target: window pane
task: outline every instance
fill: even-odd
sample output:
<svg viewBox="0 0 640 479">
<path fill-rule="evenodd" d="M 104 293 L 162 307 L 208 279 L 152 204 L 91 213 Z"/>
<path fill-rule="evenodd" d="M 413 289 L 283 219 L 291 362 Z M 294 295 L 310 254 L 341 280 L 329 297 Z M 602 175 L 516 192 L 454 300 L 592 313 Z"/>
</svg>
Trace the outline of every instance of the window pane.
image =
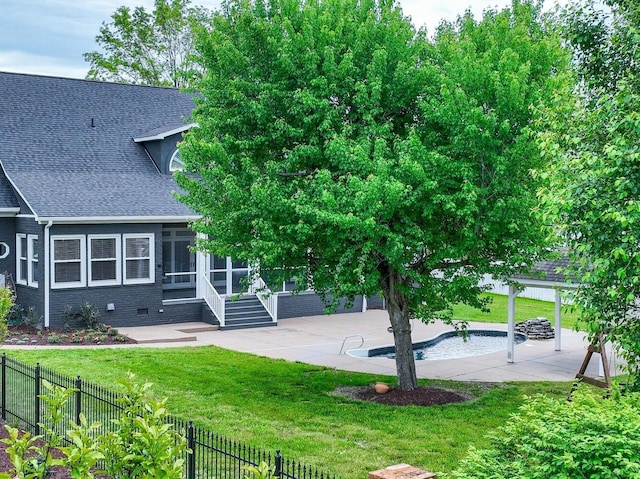
<svg viewBox="0 0 640 479">
<path fill-rule="evenodd" d="M 54 265 L 54 270 L 55 283 L 76 282 L 81 281 L 81 264 L 78 262 L 71 263 L 60 263 Z"/>
<path fill-rule="evenodd" d="M 91 278 L 93 281 L 114 280 L 116 279 L 116 261 L 97 261 L 91 263 Z"/>
<path fill-rule="evenodd" d="M 31 273 L 32 273 L 31 281 L 35 283 L 36 282 L 39 275 L 39 263 L 36 261 L 35 260 L 32 264 L 32 269 Z"/>
<path fill-rule="evenodd" d="M 211 261 L 212 269 L 219 270 L 226 269 L 226 257 L 220 257 L 216 255 L 211 255 L 210 257 Z"/>
<path fill-rule="evenodd" d="M 27 281 L 27 260 L 25 259 L 20 259 L 20 275 L 19 279 L 22 281 Z"/>
<path fill-rule="evenodd" d="M 126 263 L 126 275 L 127 279 L 146 279 L 150 278 L 150 260 L 128 260 Z"/>
<path fill-rule="evenodd" d="M 248 263 L 244 260 L 232 260 L 232 267 L 235 268 L 246 268 L 248 267 Z"/>
<path fill-rule="evenodd" d="M 91 239 L 91 259 L 108 259 L 116 257 L 116 238 L 101 238 L 99 239 Z"/>
<path fill-rule="evenodd" d="M 27 238 L 25 237 L 21 237 L 20 240 L 20 257 L 22 258 L 26 258 L 27 256 Z"/>
<path fill-rule="evenodd" d="M 58 261 L 69 260 L 76 260 L 80 259 L 80 239 L 66 239 L 62 240 L 54 240 L 54 260 Z"/>
<path fill-rule="evenodd" d="M 245 271 L 232 271 L 232 293 L 237 293 L 241 292 L 245 285 L 243 281 L 249 274 Z"/>
<path fill-rule="evenodd" d="M 149 257 L 149 238 L 126 238 L 126 258 L 142 258 Z"/>
</svg>

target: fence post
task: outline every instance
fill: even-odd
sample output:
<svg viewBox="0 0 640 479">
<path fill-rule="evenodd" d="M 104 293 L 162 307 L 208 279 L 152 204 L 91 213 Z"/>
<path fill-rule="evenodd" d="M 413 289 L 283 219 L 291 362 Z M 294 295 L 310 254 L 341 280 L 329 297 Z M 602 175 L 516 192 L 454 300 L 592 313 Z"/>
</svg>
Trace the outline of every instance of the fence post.
<svg viewBox="0 0 640 479">
<path fill-rule="evenodd" d="M 35 435 L 40 435 L 40 425 L 39 427 L 40 419 L 40 394 L 41 372 L 40 365 L 41 364 L 37 363 L 35 369 L 35 383 L 34 387 L 35 391 L 35 422 L 34 426 L 35 430 Z"/>
<path fill-rule="evenodd" d="M 2 420 L 6 420 L 6 353 L 3 353 L 1 363 L 1 389 L 2 387 L 1 396 L 1 416 Z"/>
<path fill-rule="evenodd" d="M 195 445 L 196 447 L 195 438 L 195 434 L 194 430 L 193 421 L 189 421 L 187 432 L 187 445 L 188 449 L 187 454 L 187 479 L 196 479 L 195 468 Z"/>
<path fill-rule="evenodd" d="M 274 476 L 277 478 L 281 478 L 283 473 L 282 468 L 283 459 L 280 453 L 279 449 L 276 450 L 275 463 L 275 467 Z"/>
<path fill-rule="evenodd" d="M 82 411 L 81 407 L 82 407 L 81 401 L 82 391 L 82 378 L 78 375 L 75 382 L 75 410 L 76 424 L 80 424 L 80 415 Z"/>
</svg>

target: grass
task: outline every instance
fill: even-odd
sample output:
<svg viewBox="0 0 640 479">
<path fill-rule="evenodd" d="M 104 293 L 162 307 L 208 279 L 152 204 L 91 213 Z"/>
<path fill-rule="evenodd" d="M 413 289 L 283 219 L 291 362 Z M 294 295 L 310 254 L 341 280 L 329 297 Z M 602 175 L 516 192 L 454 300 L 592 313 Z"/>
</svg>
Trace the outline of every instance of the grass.
<svg viewBox="0 0 640 479">
<path fill-rule="evenodd" d="M 506 295 L 486 294 L 491 300 L 490 313 L 485 313 L 465 305 L 456 305 L 453 309 L 453 319 L 472 321 L 495 323 L 507 323 L 507 305 L 508 299 Z M 515 315 L 516 322 L 535 317 L 547 317 L 553 326 L 555 322 L 555 305 L 553 303 L 518 297 L 516 300 Z M 561 323 L 563 328 L 575 329 L 578 321 L 579 312 L 573 306 L 567 305 L 562 307 L 561 314 Z"/>
<path fill-rule="evenodd" d="M 129 371 L 134 372 L 140 382 L 153 382 L 156 395 L 169 398 L 169 409 L 173 414 L 232 438 L 273 451 L 277 448 L 286 456 L 347 478 L 365 477 L 369 471 L 399 463 L 407 463 L 438 473 L 451 471 L 470 446 L 482 447 L 487 445 L 487 432 L 502 424 L 523 403 L 523 396 L 538 393 L 564 397 L 570 389 L 570 383 L 512 383 L 499 386 L 441 381 L 420 381 L 421 385 L 434 384 L 466 390 L 479 397 L 476 401 L 448 406 L 424 408 L 411 406 L 398 408 L 357 401 L 330 395 L 339 386 L 371 385 L 378 379 L 394 383 L 395 378 L 348 372 L 322 367 L 271 359 L 212 347 L 155 349 L 149 348 L 105 348 L 94 349 L 51 349 L 10 351 L 10 357 L 33 364 L 37 362 L 51 369 L 110 387 Z"/>
<path fill-rule="evenodd" d="M 481 448 L 488 445 L 487 433 L 505 422 L 523 402 L 524 396 L 541 393 L 557 397 L 566 397 L 571 384 L 545 382 L 493 385 L 421 380 L 420 385 L 436 385 L 468 391 L 479 398 L 473 402 L 437 407 L 393 407 L 353 400 L 331 394 L 337 387 L 369 385 L 381 380 L 394 384 L 395 377 L 347 372 L 329 368 L 266 358 L 213 347 L 191 348 L 127 348 L 12 350 L 8 356 L 32 364 L 39 362 L 50 369 L 72 376 L 80 375 L 85 379 L 111 388 L 131 370 L 141 382 L 152 382 L 155 395 L 168 398 L 171 413 L 234 439 L 272 451 L 279 448 L 285 456 L 339 475 L 345 479 L 363 477 L 370 471 L 398 463 L 408 463 L 427 470 L 445 474 L 453 470 L 471 445 Z M 492 294 L 491 313 L 484 313 L 461 305 L 454 308 L 454 319 L 501 323 L 507 322 L 507 297 Z M 544 315 L 553 322 L 555 305 L 518 297 L 516 307 L 516 321 Z M 563 311 L 562 326 L 573 328 L 578 317 L 575 312 Z"/>
</svg>

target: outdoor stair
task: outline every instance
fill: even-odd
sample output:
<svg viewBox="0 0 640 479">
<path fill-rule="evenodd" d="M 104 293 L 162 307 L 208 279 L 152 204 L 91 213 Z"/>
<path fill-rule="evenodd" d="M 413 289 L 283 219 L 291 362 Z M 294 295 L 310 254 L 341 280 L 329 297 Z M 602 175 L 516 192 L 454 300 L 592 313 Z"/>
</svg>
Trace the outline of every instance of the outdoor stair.
<svg viewBox="0 0 640 479">
<path fill-rule="evenodd" d="M 271 317 L 260 301 L 256 296 L 244 296 L 239 299 L 233 300 L 227 298 L 225 301 L 225 325 L 220 327 L 220 330 L 242 329 L 275 326 L 278 324 L 273 321 Z"/>
</svg>

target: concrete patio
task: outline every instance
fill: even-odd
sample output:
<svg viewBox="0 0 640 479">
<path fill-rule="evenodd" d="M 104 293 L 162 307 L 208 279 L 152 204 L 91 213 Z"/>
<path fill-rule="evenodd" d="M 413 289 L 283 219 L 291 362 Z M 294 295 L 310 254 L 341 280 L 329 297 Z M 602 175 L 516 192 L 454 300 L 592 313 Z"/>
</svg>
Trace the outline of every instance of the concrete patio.
<svg viewBox="0 0 640 479">
<path fill-rule="evenodd" d="M 386 311 L 373 310 L 366 313 L 315 316 L 280 320 L 277 327 L 221 331 L 203 323 L 185 323 L 147 327 L 121 328 L 119 331 L 140 342 L 134 347 L 155 347 L 216 346 L 257 355 L 337 368 L 344 370 L 395 376 L 395 361 L 384 358 L 357 358 L 345 354 L 343 350 L 361 347 L 367 348 L 393 344 L 393 337 L 387 330 L 389 323 Z M 514 363 L 507 363 L 507 350 L 463 359 L 433 360 L 416 361 L 418 378 L 426 378 L 492 382 L 513 381 L 572 381 L 584 360 L 588 344 L 583 333 L 562 329 L 561 351 L 555 351 L 555 340 L 529 340 L 515 347 Z M 452 328 L 441 323 L 426 325 L 416 320 L 413 325 L 413 342 L 430 338 Z M 506 330 L 507 324 L 470 323 L 470 329 L 483 329 Z M 599 355 L 594 355 L 587 371 L 587 376 L 598 376 Z M 610 360 L 612 376 L 619 373 L 619 363 Z"/>
</svg>

